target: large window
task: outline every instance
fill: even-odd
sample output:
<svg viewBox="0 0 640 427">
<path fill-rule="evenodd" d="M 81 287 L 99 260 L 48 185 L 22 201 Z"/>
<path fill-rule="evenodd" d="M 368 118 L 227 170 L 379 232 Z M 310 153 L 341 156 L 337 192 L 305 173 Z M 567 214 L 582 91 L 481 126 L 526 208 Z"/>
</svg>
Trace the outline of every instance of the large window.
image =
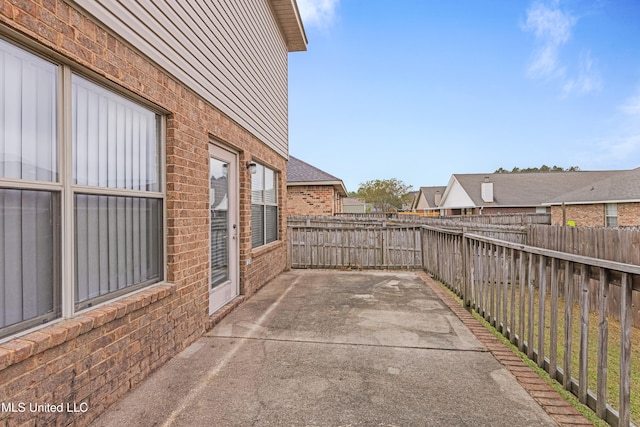
<svg viewBox="0 0 640 427">
<path fill-rule="evenodd" d="M 252 237 L 252 246 L 253 248 L 273 242 L 278 239 L 278 206 L 277 183 L 277 173 L 273 170 L 258 163 L 255 172 L 252 176 L 252 225 L 251 229 Z"/>
<path fill-rule="evenodd" d="M 162 279 L 162 221 L 164 197 L 161 181 L 161 117 L 151 110 L 71 72 L 65 72 L 65 66 L 52 63 L 0 39 L 0 338 L 62 316 L 71 316 L 75 311 Z M 70 88 L 67 96 L 62 88 Z"/>
</svg>

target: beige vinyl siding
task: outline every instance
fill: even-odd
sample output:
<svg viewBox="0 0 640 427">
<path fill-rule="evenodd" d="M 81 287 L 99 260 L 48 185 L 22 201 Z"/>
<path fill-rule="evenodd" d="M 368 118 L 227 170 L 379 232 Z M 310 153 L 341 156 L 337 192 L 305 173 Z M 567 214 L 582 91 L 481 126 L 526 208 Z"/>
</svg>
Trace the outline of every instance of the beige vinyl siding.
<svg viewBox="0 0 640 427">
<path fill-rule="evenodd" d="M 192 1 L 170 0 L 77 0 L 77 4 L 131 44 L 283 156 L 288 157 L 287 129 L 288 125 L 287 60 L 288 49 L 268 0 L 252 0 L 239 2 L 235 0 L 206 0 Z"/>
</svg>

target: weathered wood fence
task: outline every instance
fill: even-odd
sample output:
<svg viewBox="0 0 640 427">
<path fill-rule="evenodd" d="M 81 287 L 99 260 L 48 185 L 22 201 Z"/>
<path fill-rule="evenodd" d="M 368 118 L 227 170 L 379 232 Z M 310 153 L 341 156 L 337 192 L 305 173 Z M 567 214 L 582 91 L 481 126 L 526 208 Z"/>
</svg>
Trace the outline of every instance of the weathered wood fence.
<svg viewBox="0 0 640 427">
<path fill-rule="evenodd" d="M 527 229 L 527 244 L 538 247 L 564 252 L 625 263 L 630 264 L 640 265 L 640 229 L 636 228 L 569 227 L 557 226 L 530 225 Z"/>
<path fill-rule="evenodd" d="M 495 239 L 492 229 L 482 235 L 465 228 L 451 229 L 422 225 L 402 225 L 389 220 L 375 222 L 362 218 L 342 223 L 330 220 L 320 224 L 309 221 L 290 221 L 288 231 L 290 264 L 292 268 L 386 268 L 425 269 L 460 296 L 467 306 L 480 314 L 533 360 L 611 425 L 631 426 L 631 342 L 633 317 L 640 317 L 639 304 L 632 305 L 632 296 L 640 290 L 640 265 L 633 265 L 523 244 L 516 239 Z M 608 372 L 618 372 L 620 380 L 615 394 L 607 390 Z M 619 336 L 610 336 L 608 326 L 611 319 L 619 319 L 620 325 Z M 596 380 L 589 379 L 589 364 L 596 367 Z M 595 338 L 589 328 L 597 330 Z"/>
<path fill-rule="evenodd" d="M 593 409 L 597 415 L 613 425 L 628 426 L 631 421 L 631 340 L 633 308 L 632 303 L 632 290 L 640 290 L 640 266 L 625 264 L 497 240 L 477 235 L 426 227 L 423 236 L 425 269 L 463 298 L 466 305 L 480 314 L 531 359 L 578 397 L 580 401 Z M 611 401 L 607 389 L 608 374 L 610 370 L 620 372 L 616 403 Z M 595 320 L 590 313 L 590 282 L 594 278 L 598 284 L 599 303 Z M 608 325 L 611 318 L 620 319 L 620 337 L 610 337 Z M 589 362 L 597 364 L 595 384 L 589 388 Z M 612 314 L 608 301 L 614 295 L 619 299 L 618 312 Z M 590 353 L 593 339 L 597 340 L 596 354 Z M 597 337 L 588 332 L 596 326 Z M 617 343 L 618 349 L 609 348 L 612 342 Z M 615 365 L 609 366 L 613 354 Z"/>
<path fill-rule="evenodd" d="M 382 268 L 387 269 L 397 268 L 412 269 L 422 268 L 420 230 L 419 226 L 408 227 L 396 226 L 350 226 L 338 227 L 326 226 L 289 226 L 288 236 L 290 267 L 295 268 L 336 268 L 340 267 L 376 269 Z"/>
</svg>

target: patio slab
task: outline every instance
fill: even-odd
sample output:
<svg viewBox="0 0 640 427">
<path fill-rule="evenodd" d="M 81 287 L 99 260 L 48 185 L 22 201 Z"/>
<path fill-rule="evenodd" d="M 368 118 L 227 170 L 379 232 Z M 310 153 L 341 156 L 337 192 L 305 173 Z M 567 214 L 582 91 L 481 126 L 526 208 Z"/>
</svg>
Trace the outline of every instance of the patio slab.
<svg viewBox="0 0 640 427">
<path fill-rule="evenodd" d="M 410 272 L 344 272 L 332 270 L 294 270 L 281 275 L 233 311 L 204 336 L 152 375 L 94 423 L 98 426 L 149 425 L 192 426 L 196 425 L 241 426 L 305 425 L 310 426 L 408 425 L 459 426 L 550 426 L 557 425 L 469 330 L 418 276 Z"/>
</svg>

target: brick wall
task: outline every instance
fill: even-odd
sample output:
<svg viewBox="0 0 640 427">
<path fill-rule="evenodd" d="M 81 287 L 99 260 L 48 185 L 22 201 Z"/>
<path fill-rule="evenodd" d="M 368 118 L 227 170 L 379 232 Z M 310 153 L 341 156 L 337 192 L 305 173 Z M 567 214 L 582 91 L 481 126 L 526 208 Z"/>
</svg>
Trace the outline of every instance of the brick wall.
<svg viewBox="0 0 640 427">
<path fill-rule="evenodd" d="M 288 215 L 332 215 L 342 212 L 342 203 L 341 198 L 336 198 L 336 192 L 333 186 L 319 186 L 289 186 L 287 193 L 287 211 Z"/>
<path fill-rule="evenodd" d="M 237 152 L 239 159 L 239 241 L 240 293 L 249 296 L 286 267 L 285 225 L 286 199 L 286 160 L 129 46 L 62 0 L 17 0 L 0 5 L 0 31 L 20 45 L 33 48 L 56 61 L 62 61 L 86 72 L 92 77 L 125 89 L 167 110 L 166 143 L 166 283 L 158 284 L 95 309 L 80 313 L 74 317 L 0 344 L 0 402 L 77 405 L 87 412 L 46 413 L 0 412 L 0 425 L 33 425 L 37 415 L 39 425 L 55 420 L 61 424 L 87 425 L 105 409 L 149 374 L 198 338 L 211 323 L 208 313 L 209 219 L 208 194 L 208 147 L 212 138 Z M 251 249 L 251 176 L 242 165 L 249 160 L 259 161 L 279 172 L 280 215 L 279 220 L 280 240 L 257 250 Z"/>
<path fill-rule="evenodd" d="M 605 226 L 605 220 L 604 205 L 600 204 L 594 205 L 565 205 L 565 215 L 566 221 L 574 221 L 576 226 L 597 227 L 601 227 Z M 563 215 L 561 206 L 552 206 L 552 225 L 562 225 L 562 221 Z"/>
<path fill-rule="evenodd" d="M 606 225 L 605 220 L 605 208 L 604 204 L 595 204 L 593 205 L 566 205 L 566 221 L 572 220 L 576 222 L 576 226 L 603 227 Z M 640 203 L 617 203 L 618 215 L 618 226 L 640 226 Z M 563 215 L 561 206 L 552 206 L 551 211 L 551 215 L 552 225 L 562 225 L 562 221 Z"/>
<path fill-rule="evenodd" d="M 624 203 L 618 204 L 618 226 L 640 226 L 640 201 L 635 203 Z"/>
</svg>

